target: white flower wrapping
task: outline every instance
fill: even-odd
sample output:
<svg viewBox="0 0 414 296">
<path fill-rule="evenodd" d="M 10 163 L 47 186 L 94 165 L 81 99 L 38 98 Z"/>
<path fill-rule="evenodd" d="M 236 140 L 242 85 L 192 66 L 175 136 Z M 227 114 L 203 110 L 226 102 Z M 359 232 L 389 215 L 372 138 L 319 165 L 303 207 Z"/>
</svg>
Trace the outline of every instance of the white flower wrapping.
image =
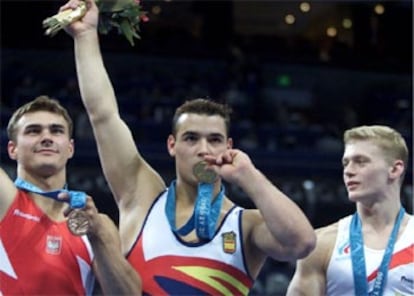
<svg viewBox="0 0 414 296">
<path fill-rule="evenodd" d="M 100 12 L 99 29 L 100 34 L 107 34 L 112 28 L 116 28 L 119 34 L 124 35 L 131 45 L 134 46 L 134 38 L 140 39 L 138 32 L 141 30 L 139 26 L 141 21 L 149 21 L 145 11 L 143 11 L 139 0 L 95 0 Z M 80 2 L 82 3 L 74 10 L 69 9 L 47 18 L 42 23 L 44 28 L 46 29 L 45 34 L 51 36 L 53 36 L 66 26 L 71 23 L 82 18 L 86 11 L 86 6 L 84 2 Z"/>
</svg>

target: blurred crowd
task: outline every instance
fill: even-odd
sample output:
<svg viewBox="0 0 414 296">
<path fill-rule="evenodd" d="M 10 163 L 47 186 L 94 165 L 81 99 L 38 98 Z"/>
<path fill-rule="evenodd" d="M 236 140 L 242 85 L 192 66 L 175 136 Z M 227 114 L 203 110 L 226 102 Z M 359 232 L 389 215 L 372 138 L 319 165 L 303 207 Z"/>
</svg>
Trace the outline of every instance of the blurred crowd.
<svg viewBox="0 0 414 296">
<path fill-rule="evenodd" d="M 173 110 L 184 100 L 196 97 L 208 97 L 231 105 L 234 112 L 231 132 L 237 147 L 249 151 L 255 161 L 290 196 L 301 205 L 315 226 L 326 224 L 351 211 L 342 183 L 341 169 L 342 133 L 346 128 L 363 124 L 387 124 L 397 129 L 406 137 L 407 143 L 412 143 L 412 79 L 410 75 L 387 73 L 376 73 L 329 68 L 265 62 L 254 56 L 245 56 L 235 48 L 232 55 L 226 59 L 186 59 L 111 53 L 104 56 L 118 96 L 121 112 L 133 131 L 136 140 L 154 163 L 168 176 L 174 166 L 163 156 Z M 70 179 L 72 187 L 106 196 L 110 194 L 101 173 L 90 125 L 81 102 L 71 53 L 48 51 L 28 51 L 4 50 L 2 54 L 1 121 L 1 163 L 9 162 L 6 151 L 6 126 L 11 113 L 17 106 L 42 94 L 53 96 L 63 103 L 69 110 L 75 122 L 75 139 L 77 150 Z M 268 261 L 251 294 L 256 295 L 283 295 L 294 269 L 294 265 Z M 412 172 L 410 168 L 403 194 L 404 203 L 412 203 Z M 116 217 L 110 197 L 97 202 L 97 206 Z M 236 188 L 229 188 L 240 203 L 247 207 L 252 206 Z"/>
</svg>

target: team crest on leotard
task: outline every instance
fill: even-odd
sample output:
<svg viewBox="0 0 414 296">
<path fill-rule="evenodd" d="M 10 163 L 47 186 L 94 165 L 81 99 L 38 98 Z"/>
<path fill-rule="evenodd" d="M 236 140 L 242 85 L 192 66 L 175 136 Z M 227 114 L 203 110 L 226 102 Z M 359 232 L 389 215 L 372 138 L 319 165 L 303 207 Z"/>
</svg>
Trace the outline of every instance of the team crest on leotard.
<svg viewBox="0 0 414 296">
<path fill-rule="evenodd" d="M 223 242 L 223 249 L 225 253 L 233 254 L 236 250 L 236 236 L 235 232 L 231 231 L 232 232 L 227 232 L 222 234 Z"/>
<path fill-rule="evenodd" d="M 46 252 L 53 255 L 57 255 L 60 254 L 61 250 L 62 241 L 62 237 L 58 236 L 53 236 L 49 235 L 47 236 L 46 247 Z"/>
</svg>

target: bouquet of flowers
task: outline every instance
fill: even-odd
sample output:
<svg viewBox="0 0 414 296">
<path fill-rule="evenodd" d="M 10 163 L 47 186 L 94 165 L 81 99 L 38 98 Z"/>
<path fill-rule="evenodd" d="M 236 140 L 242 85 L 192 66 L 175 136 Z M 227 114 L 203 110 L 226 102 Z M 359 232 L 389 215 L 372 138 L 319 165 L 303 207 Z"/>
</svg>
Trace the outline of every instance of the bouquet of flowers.
<svg viewBox="0 0 414 296">
<path fill-rule="evenodd" d="M 98 29 L 101 34 L 106 34 L 114 28 L 117 29 L 118 33 L 124 35 L 131 45 L 134 46 L 134 38 L 141 39 L 138 33 L 140 30 L 140 22 L 149 21 L 145 11 L 143 11 L 139 0 L 95 0 L 100 12 L 99 25 Z M 86 12 L 86 4 L 83 2 L 74 10 L 69 10 L 63 11 L 51 17 L 47 18 L 43 21 L 43 26 L 46 30 L 45 34 L 53 36 L 64 27 L 73 22 L 83 17 Z"/>
</svg>

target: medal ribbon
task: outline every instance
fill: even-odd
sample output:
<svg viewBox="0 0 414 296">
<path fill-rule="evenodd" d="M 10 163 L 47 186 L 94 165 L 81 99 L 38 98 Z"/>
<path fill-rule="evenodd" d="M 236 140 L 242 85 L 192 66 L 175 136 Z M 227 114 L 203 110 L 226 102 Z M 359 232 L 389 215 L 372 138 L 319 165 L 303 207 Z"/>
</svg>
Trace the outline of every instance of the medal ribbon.
<svg viewBox="0 0 414 296">
<path fill-rule="evenodd" d="M 198 193 L 195 204 L 195 207 L 192 215 L 189 219 L 181 228 L 177 229 L 175 217 L 176 209 L 176 204 L 175 187 L 176 181 L 173 181 L 168 189 L 166 206 L 165 209 L 166 215 L 171 228 L 174 233 L 184 236 L 188 234 L 195 229 L 198 237 L 204 239 L 210 239 L 214 236 L 216 223 L 219 217 L 224 195 L 224 186 L 222 185 L 221 190 L 212 203 L 211 201 L 214 185 L 207 183 L 200 183 L 198 186 Z"/>
<path fill-rule="evenodd" d="M 69 192 L 69 203 L 71 208 L 75 208 L 79 209 L 84 207 L 86 203 L 86 193 L 79 191 L 70 191 L 66 189 L 66 184 L 64 189 L 46 192 L 42 190 L 33 184 L 18 177 L 15 181 L 14 184 L 20 189 L 41 195 L 61 202 L 63 201 L 57 198 L 58 194 L 62 192 Z"/>
<path fill-rule="evenodd" d="M 368 293 L 368 288 L 365 263 L 364 250 L 361 222 L 357 212 L 352 217 L 350 228 L 350 237 L 351 255 L 354 283 L 354 289 L 355 295 L 370 295 L 379 296 L 383 295 L 383 292 L 387 278 L 388 269 L 395 243 L 397 238 L 400 225 L 405 212 L 405 210 L 402 206 L 397 217 L 381 262 L 374 284 L 372 292 Z"/>
</svg>

